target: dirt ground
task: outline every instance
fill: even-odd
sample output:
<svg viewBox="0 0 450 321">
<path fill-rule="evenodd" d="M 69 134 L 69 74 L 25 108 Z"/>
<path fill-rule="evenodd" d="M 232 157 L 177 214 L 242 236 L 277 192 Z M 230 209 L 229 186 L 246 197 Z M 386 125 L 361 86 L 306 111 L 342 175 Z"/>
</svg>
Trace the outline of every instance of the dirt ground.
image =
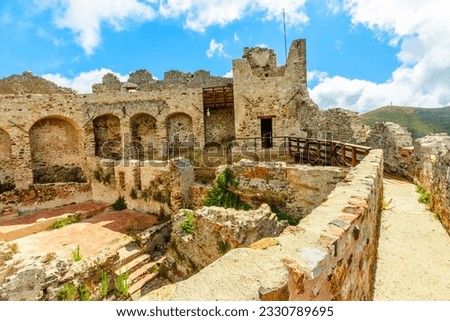
<svg viewBox="0 0 450 321">
<path fill-rule="evenodd" d="M 418 300 L 422 301 L 435 300 L 450 300 L 450 237 L 434 214 L 427 210 L 425 205 L 418 202 L 419 194 L 415 192 L 416 186 L 406 181 L 397 178 L 389 177 L 384 180 L 384 194 L 385 202 L 390 202 L 388 209 L 383 212 L 380 233 L 374 295 L 374 300 Z"/>
</svg>

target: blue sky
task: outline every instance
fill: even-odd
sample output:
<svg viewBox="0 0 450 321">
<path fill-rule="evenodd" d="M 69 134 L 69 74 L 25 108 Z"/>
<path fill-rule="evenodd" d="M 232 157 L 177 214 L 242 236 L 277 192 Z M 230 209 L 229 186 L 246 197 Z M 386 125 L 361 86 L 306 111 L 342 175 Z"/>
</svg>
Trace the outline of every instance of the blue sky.
<svg viewBox="0 0 450 321">
<path fill-rule="evenodd" d="M 162 79 L 165 71 L 175 69 L 191 73 L 199 69 L 210 70 L 212 75 L 222 76 L 230 73 L 232 60 L 242 57 L 243 47 L 264 46 L 275 49 L 279 64 L 285 63 L 282 10 L 286 12 L 288 46 L 293 39 L 306 38 L 310 96 L 323 108 L 342 107 L 363 112 L 388 104 L 430 107 L 450 106 L 450 22 L 446 14 L 447 2 L 443 0 L 231 0 L 224 1 L 212 0 L 1 0 L 0 5 L 0 78 L 28 71 L 80 92 L 89 92 L 92 84 L 100 81 L 105 72 L 114 72 L 125 81 L 130 72 L 143 68 L 149 70 L 155 77 Z"/>
</svg>

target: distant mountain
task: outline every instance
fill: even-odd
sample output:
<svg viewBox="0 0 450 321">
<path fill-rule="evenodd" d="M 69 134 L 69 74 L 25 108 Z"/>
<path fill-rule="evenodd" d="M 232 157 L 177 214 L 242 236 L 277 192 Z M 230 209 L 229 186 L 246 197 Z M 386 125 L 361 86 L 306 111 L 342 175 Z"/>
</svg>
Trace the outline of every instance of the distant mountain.
<svg viewBox="0 0 450 321">
<path fill-rule="evenodd" d="M 364 124 L 371 126 L 380 121 L 389 121 L 397 123 L 406 128 L 411 132 L 414 139 L 433 133 L 440 133 L 445 132 L 450 135 L 450 107 L 434 108 L 404 107 L 400 106 L 384 106 L 360 116 Z"/>
</svg>

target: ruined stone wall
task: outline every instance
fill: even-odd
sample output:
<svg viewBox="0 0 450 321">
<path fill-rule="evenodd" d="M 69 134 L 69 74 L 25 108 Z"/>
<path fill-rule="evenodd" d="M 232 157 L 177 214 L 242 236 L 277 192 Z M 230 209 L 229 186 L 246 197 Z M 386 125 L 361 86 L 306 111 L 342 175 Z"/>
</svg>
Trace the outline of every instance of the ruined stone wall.
<svg viewBox="0 0 450 321">
<path fill-rule="evenodd" d="M 254 207 L 259 207 L 262 203 L 266 203 L 281 210 L 287 214 L 294 218 L 302 218 L 307 215 L 324 200 L 335 187 L 337 183 L 345 179 L 347 174 L 347 170 L 335 167 L 328 167 L 297 165 L 288 165 L 285 163 L 257 163 L 247 160 L 243 160 L 230 166 L 235 178 L 239 183 L 238 187 L 234 191 L 246 202 Z"/>
<path fill-rule="evenodd" d="M 450 150 L 446 152 L 444 151 L 439 153 L 435 162 L 433 171 L 434 173 L 434 178 L 432 186 L 430 192 L 432 196 L 432 202 L 431 206 L 434 211 L 438 214 L 441 221 L 444 227 L 450 235 Z"/>
<path fill-rule="evenodd" d="M 289 52 L 289 57 L 285 67 L 276 67 L 275 53 L 272 49 L 254 48 L 245 50 L 243 59 L 233 60 L 234 102 L 234 108 L 236 132 L 236 138 L 255 137 L 261 137 L 261 118 L 272 119 L 272 136 L 294 136 L 299 134 L 298 119 L 298 111 L 293 100 L 297 95 L 307 95 L 306 82 L 304 75 L 304 69 L 306 65 L 301 65 L 305 58 L 305 40 L 294 41 Z"/>
<path fill-rule="evenodd" d="M 412 147 L 413 143 L 411 135 L 406 129 L 395 123 L 389 122 L 377 122 L 373 127 L 370 133 L 370 136 L 366 142 L 366 145 L 375 148 L 383 149 L 384 153 L 384 169 L 388 172 L 401 175 L 406 177 L 410 177 L 409 172 L 409 167 L 411 160 Z"/>
<path fill-rule="evenodd" d="M 304 137 L 311 137 L 315 138 L 333 140 L 351 143 L 360 144 L 364 143 L 367 139 L 370 131 L 370 128 L 362 123 L 357 113 L 342 108 L 338 108 L 323 110 L 319 109 L 318 105 L 310 99 L 299 97 L 296 101 L 297 107 L 299 111 L 299 122 L 300 132 L 303 133 Z"/>
<path fill-rule="evenodd" d="M 175 70 L 165 72 L 163 80 L 156 80 L 150 72 L 144 69 L 140 69 L 130 74 L 128 81 L 128 83 L 135 85 L 137 91 L 156 91 L 172 89 L 184 90 L 186 89 L 211 87 L 220 86 L 225 86 L 233 83 L 233 79 L 231 78 L 212 76 L 209 71 L 199 70 L 193 73 L 187 72 L 187 73 Z M 102 78 L 102 83 L 92 85 L 93 93 L 101 93 L 125 91 L 124 87 L 127 83 L 121 83 L 116 75 L 109 73 Z"/>
<path fill-rule="evenodd" d="M 443 134 L 437 134 L 415 140 L 414 145 L 414 154 L 411 166 L 411 175 L 416 183 L 421 184 L 426 191 L 431 194 L 430 208 L 439 215 L 441 222 L 446 229 L 450 234 L 450 155 L 450 136 Z"/>
<path fill-rule="evenodd" d="M 193 169 L 187 160 L 181 159 L 166 161 L 157 161 L 145 162 L 134 160 L 121 162 L 107 161 L 103 161 L 96 164 L 95 174 L 91 173 L 93 200 L 112 203 L 120 196 L 124 197 L 129 208 L 145 211 L 149 211 L 163 216 L 177 211 L 183 207 L 190 206 L 190 187 L 193 183 L 194 179 Z"/>
<path fill-rule="evenodd" d="M 249 211 L 239 211 L 217 207 L 205 207 L 195 211 L 187 210 L 180 210 L 172 219 L 172 232 L 168 255 L 171 261 L 172 277 L 176 280 L 183 279 L 196 273 L 219 258 L 231 249 L 239 247 L 245 247 L 263 238 L 277 236 L 283 231 L 287 224 L 286 222 L 278 222 L 275 215 L 266 204 L 257 209 Z M 188 233 L 182 229 L 182 225 L 191 213 L 193 217 L 193 233 Z"/>
<path fill-rule="evenodd" d="M 12 162 L 12 158 L 11 139 L 8 133 L 1 129 L 0 130 L 0 193 L 6 191 L 10 190 L 14 188 L 14 167 Z"/>
<path fill-rule="evenodd" d="M 261 119 L 272 119 L 272 136 L 295 136 L 299 133 L 298 112 L 294 100 L 297 96 L 308 96 L 306 85 L 306 52 L 304 40 L 297 40 L 292 43 L 286 65 L 281 67 L 276 66 L 275 52 L 271 49 L 259 48 L 245 49 L 243 59 L 233 60 L 233 67 L 235 128 L 237 138 L 256 137 L 261 137 Z"/>
<path fill-rule="evenodd" d="M 0 79 L 0 95 L 7 94 L 67 94 L 75 93 L 75 91 L 71 89 L 57 86 L 56 84 L 38 76 L 34 76 L 31 72 L 26 71 L 19 75 L 12 75 L 6 78 Z"/>
<path fill-rule="evenodd" d="M 187 280 L 159 289 L 144 296 L 141 300 L 335 300 L 372 300 L 372 290 L 383 189 L 382 179 L 383 167 L 383 156 L 381 150 L 372 150 L 361 163 L 350 171 L 345 182 L 338 183 L 326 201 L 319 206 L 296 227 L 288 227 L 279 237 L 262 240 L 247 248 L 241 248 L 232 250 L 198 273 Z"/>
<path fill-rule="evenodd" d="M 224 145 L 228 142 L 232 141 L 235 135 L 234 118 L 234 110 L 231 108 L 225 108 L 219 109 L 210 110 L 210 116 L 205 116 L 205 135 L 206 133 L 205 142 L 214 142 L 219 143 Z"/>
<path fill-rule="evenodd" d="M 167 157 L 168 119 L 181 112 L 192 118 L 191 130 L 197 147 L 202 146 L 205 138 L 201 88 L 187 90 L 164 90 L 152 92 L 81 95 L 68 94 L 62 95 L 0 95 L 0 113 L 5 116 L 0 119 L 2 138 L 1 146 L 5 151 L 9 150 L 7 136 L 11 142 L 11 163 L 2 162 L 1 171 L 4 182 L 10 182 L 20 189 L 27 189 L 33 182 L 33 171 L 45 162 L 48 166 L 37 177 L 44 177 L 35 181 L 39 183 L 61 181 L 83 181 L 79 179 L 67 179 L 70 175 L 80 178 L 83 172 L 86 176 L 95 169 L 96 162 L 89 162 L 88 159 L 104 148 L 110 158 L 134 158 L 136 148 L 132 141 L 137 140 L 144 145 L 144 154 L 151 159 L 159 159 Z M 134 127 L 137 119 L 155 119 L 155 127 L 149 132 L 142 126 Z M 150 145 L 153 150 L 148 147 L 146 139 L 151 139 Z M 115 119 L 114 124 L 106 119 Z M 55 168 L 59 175 L 54 176 Z M 134 133 L 130 127 L 136 128 Z"/>
<path fill-rule="evenodd" d="M 85 202 L 92 199 L 92 194 L 91 185 L 88 183 L 56 183 L 54 184 L 41 184 L 31 185 L 29 188 L 10 191 L 5 192 L 0 194 L 0 216 L 4 213 L 9 212 L 13 210 L 17 215 L 23 213 L 43 209 L 56 207 L 73 203 Z"/>
</svg>

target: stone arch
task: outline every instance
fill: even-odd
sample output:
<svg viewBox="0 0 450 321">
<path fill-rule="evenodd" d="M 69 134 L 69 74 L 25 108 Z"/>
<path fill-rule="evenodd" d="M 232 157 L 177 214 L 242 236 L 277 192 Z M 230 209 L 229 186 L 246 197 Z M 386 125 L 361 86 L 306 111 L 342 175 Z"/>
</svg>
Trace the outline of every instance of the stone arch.
<svg viewBox="0 0 450 321">
<path fill-rule="evenodd" d="M 10 136 L 7 132 L 0 128 L 0 193 L 11 190 L 15 188 L 14 179 L 14 168 L 12 162 L 12 141 Z"/>
<path fill-rule="evenodd" d="M 131 136 L 130 149 L 130 155 L 133 159 L 148 160 L 154 159 L 154 153 L 159 147 L 159 141 L 157 137 L 157 123 L 156 119 L 152 116 L 148 114 L 144 113 L 138 113 L 130 118 L 130 132 Z"/>
<path fill-rule="evenodd" d="M 95 148 L 95 155 L 103 158 L 116 159 L 122 159 L 122 145 L 120 125 L 120 120 L 118 117 L 111 114 L 107 114 L 96 117 L 93 121 L 94 132 Z"/>
<path fill-rule="evenodd" d="M 169 157 L 175 157 L 185 155 L 193 148 L 194 144 L 193 123 L 192 118 L 188 115 L 184 113 L 175 113 L 168 116 L 166 122 L 167 133 L 167 137 L 169 149 Z"/>
<path fill-rule="evenodd" d="M 71 120 L 61 116 L 50 116 L 41 119 L 34 123 L 29 130 L 29 134 L 31 157 L 31 164 L 33 175 L 33 182 L 39 184 L 62 182 L 87 182 L 82 168 L 83 160 L 83 153 L 79 126 Z"/>
</svg>

